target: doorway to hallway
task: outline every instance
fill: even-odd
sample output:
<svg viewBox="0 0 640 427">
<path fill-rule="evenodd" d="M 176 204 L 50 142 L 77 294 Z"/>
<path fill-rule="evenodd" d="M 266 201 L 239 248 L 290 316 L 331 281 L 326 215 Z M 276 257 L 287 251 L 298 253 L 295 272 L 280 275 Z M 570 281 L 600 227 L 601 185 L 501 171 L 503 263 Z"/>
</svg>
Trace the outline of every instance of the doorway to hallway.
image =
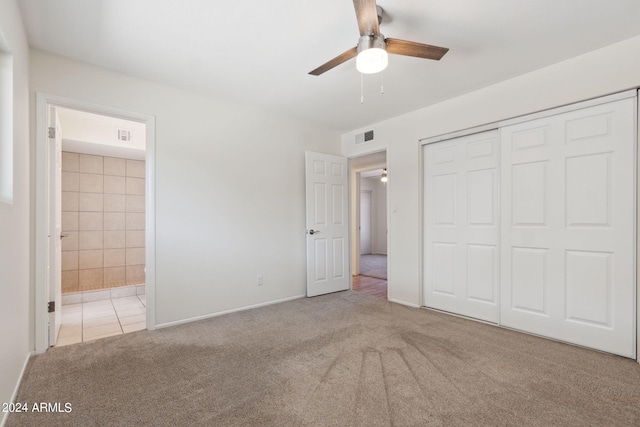
<svg viewBox="0 0 640 427">
<path fill-rule="evenodd" d="M 381 297 L 387 297 L 387 177 L 386 152 L 383 151 L 359 157 L 350 159 L 351 174 L 352 214 L 352 264 L 353 284 L 352 289 Z"/>
</svg>

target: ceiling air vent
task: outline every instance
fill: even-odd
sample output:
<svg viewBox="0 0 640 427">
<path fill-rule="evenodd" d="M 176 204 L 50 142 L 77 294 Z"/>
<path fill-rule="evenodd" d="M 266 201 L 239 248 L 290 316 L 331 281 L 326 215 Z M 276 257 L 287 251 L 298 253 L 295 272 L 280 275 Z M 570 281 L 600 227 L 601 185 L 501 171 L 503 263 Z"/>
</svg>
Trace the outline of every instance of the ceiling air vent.
<svg viewBox="0 0 640 427">
<path fill-rule="evenodd" d="M 374 138 L 374 130 L 370 130 L 356 135 L 355 138 L 355 142 L 356 144 L 360 144 L 368 142 L 373 140 Z"/>
<path fill-rule="evenodd" d="M 120 129 L 118 129 L 118 140 L 121 141 L 127 142 L 131 141 L 131 131 Z"/>
</svg>

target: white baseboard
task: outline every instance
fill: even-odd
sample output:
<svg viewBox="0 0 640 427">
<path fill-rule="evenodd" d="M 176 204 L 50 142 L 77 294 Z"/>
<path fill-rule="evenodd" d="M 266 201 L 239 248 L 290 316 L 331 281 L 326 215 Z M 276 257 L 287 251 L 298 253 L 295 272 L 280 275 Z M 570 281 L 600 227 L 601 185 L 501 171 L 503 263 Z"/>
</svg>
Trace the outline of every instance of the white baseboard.
<svg viewBox="0 0 640 427">
<path fill-rule="evenodd" d="M 389 302 L 391 302 L 407 306 L 415 308 L 420 308 L 420 305 L 407 302 L 399 300 L 392 299 L 388 299 Z"/>
<path fill-rule="evenodd" d="M 290 297 L 278 300 L 270 301 L 253 305 L 223 311 L 200 316 L 185 319 L 176 321 L 159 324 L 156 325 L 156 329 L 158 329 L 197 321 L 228 314 L 252 309 L 294 300 L 303 298 L 307 295 L 298 295 L 296 296 Z"/>
<path fill-rule="evenodd" d="M 16 397 L 27 366 L 30 359 L 35 353 L 30 351 L 27 355 L 16 384 L 10 400 L 10 402 L 15 402 Z M 0 427 L 4 427 L 10 413 L 6 412 L 7 413 L 3 413 L 2 419 L 0 421 Z"/>
</svg>

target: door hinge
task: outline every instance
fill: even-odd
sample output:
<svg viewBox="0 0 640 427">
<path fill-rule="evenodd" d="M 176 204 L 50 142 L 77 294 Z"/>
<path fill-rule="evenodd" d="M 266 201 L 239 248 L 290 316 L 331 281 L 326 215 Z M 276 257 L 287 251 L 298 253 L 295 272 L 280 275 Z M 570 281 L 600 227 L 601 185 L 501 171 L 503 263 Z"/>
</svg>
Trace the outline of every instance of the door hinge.
<svg viewBox="0 0 640 427">
<path fill-rule="evenodd" d="M 47 306 L 48 310 L 48 313 L 52 313 L 55 312 L 55 301 L 49 301 Z"/>
<path fill-rule="evenodd" d="M 51 138 L 55 138 L 56 136 L 56 131 L 55 127 L 49 127 L 48 130 L 48 137 Z"/>
</svg>

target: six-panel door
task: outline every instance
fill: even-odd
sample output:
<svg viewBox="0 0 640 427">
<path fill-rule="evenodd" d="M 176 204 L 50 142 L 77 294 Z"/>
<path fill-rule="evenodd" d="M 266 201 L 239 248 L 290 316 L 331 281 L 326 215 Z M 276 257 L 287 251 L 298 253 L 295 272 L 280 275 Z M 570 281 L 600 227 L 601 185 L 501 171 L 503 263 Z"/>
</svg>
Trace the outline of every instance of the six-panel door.
<svg viewBox="0 0 640 427">
<path fill-rule="evenodd" d="M 314 152 L 306 152 L 306 186 L 307 296 L 314 296 L 349 289 L 350 284 L 349 271 L 348 230 L 348 170 L 346 158 Z"/>
<path fill-rule="evenodd" d="M 635 230 L 635 152 L 634 123 L 635 99 L 630 98 L 501 128 L 502 158 L 502 224 L 501 325 L 629 357 L 635 357 L 634 332 L 635 315 L 634 304 L 635 273 L 634 252 Z"/>
<path fill-rule="evenodd" d="M 424 149 L 424 228 L 425 232 L 424 251 L 424 302 L 426 306 L 492 322 L 498 322 L 499 246 L 499 202 L 498 195 L 499 173 L 499 144 L 497 130 L 427 145 Z"/>
</svg>

